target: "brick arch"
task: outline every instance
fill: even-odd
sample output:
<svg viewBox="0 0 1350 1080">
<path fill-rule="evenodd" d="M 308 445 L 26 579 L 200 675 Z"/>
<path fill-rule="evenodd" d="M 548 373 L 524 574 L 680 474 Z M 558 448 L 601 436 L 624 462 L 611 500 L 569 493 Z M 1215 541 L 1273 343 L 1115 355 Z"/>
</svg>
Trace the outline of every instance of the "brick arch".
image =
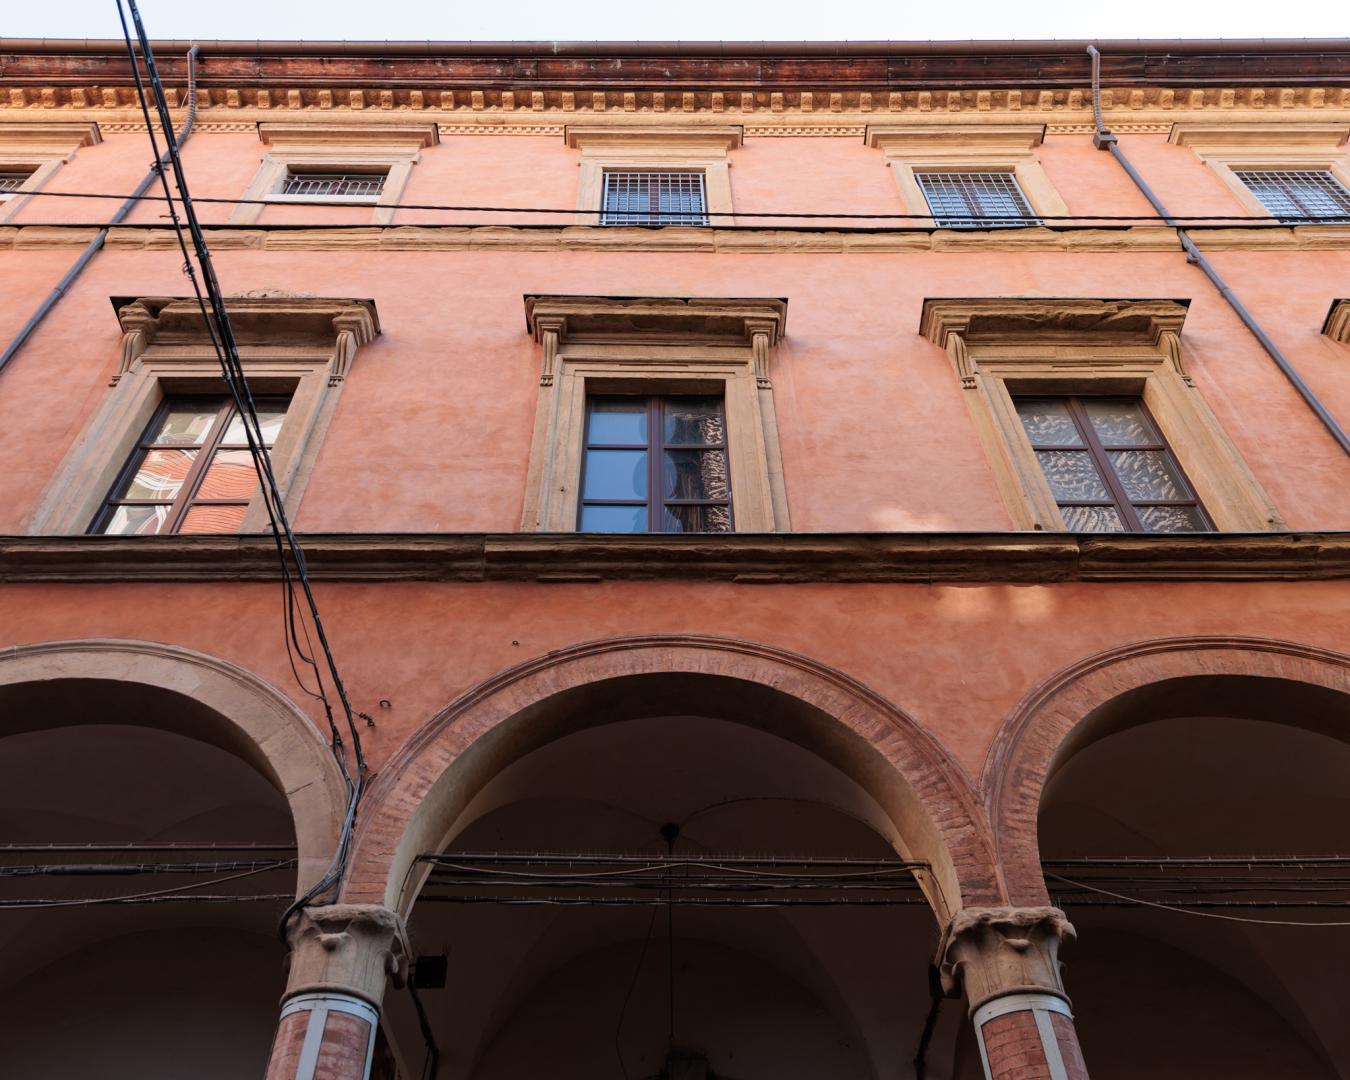
<svg viewBox="0 0 1350 1080">
<path fill-rule="evenodd" d="M 760 708 L 728 708 L 726 718 L 784 736 L 838 766 L 879 802 L 906 843 L 906 856 L 930 861 L 938 886 L 929 896 L 940 918 L 965 905 L 998 902 L 988 825 L 968 777 L 928 732 L 894 705 L 833 668 L 793 653 L 750 642 L 686 635 L 617 638 L 571 646 L 512 667 L 470 690 L 423 727 L 382 770 L 363 807 L 343 898 L 350 902 L 383 903 L 407 913 L 417 895 L 414 858 L 419 851 L 440 850 L 463 808 L 491 777 L 528 752 L 571 731 L 641 715 L 643 688 L 676 679 L 676 691 L 706 692 L 755 695 Z M 700 696 L 699 713 L 710 701 Z"/>
<path fill-rule="evenodd" d="M 1216 688 L 1239 679 L 1280 680 L 1285 686 L 1333 691 L 1346 695 L 1342 708 L 1350 716 L 1350 656 L 1294 642 L 1250 637 L 1181 637 L 1133 643 L 1098 654 L 1062 670 L 1025 696 L 1003 723 L 986 759 L 982 787 L 1006 890 L 1013 904 L 1037 905 L 1049 902 L 1040 867 L 1037 822 L 1044 787 L 1055 768 L 1092 734 L 1093 723 L 1111 715 L 1111 706 L 1154 686 L 1184 700 L 1185 684 Z M 1112 716 L 1111 731 L 1141 720 L 1137 712 L 1133 717 Z"/>
<path fill-rule="evenodd" d="M 287 800 L 298 847 L 297 888 L 303 892 L 327 870 L 346 808 L 345 789 L 331 752 L 312 722 L 283 694 L 253 674 L 226 661 L 182 647 L 137 640 L 87 639 L 39 643 L 6 648 L 0 655 L 0 697 L 29 685 L 71 683 L 118 684 L 134 693 L 147 695 L 147 705 L 166 704 L 168 708 L 146 708 L 131 715 L 119 714 L 110 721 L 153 727 L 216 745 L 245 761 L 268 779 Z M 28 711 L 30 722 L 22 727 L 8 723 L 0 730 L 0 736 L 43 727 L 33 710 Z"/>
</svg>

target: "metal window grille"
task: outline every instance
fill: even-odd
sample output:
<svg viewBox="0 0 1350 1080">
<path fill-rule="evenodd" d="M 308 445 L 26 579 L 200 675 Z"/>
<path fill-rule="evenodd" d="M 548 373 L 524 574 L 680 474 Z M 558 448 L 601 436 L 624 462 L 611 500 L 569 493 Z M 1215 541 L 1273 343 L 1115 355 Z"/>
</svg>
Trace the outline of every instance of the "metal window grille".
<svg viewBox="0 0 1350 1080">
<path fill-rule="evenodd" d="M 1009 172 L 916 172 L 916 178 L 924 194 L 937 226 L 951 228 L 979 228 L 1016 227 L 1042 224 L 1034 215 L 1014 176 Z"/>
<path fill-rule="evenodd" d="M 704 174 L 692 172 L 605 172 L 601 225 L 707 225 Z"/>
<path fill-rule="evenodd" d="M 18 191 L 29 178 L 31 174 L 26 172 L 0 172 L 0 194 L 10 193 Z"/>
<path fill-rule="evenodd" d="M 1260 201 L 1272 215 L 1287 223 L 1297 223 L 1327 219 L 1350 219 L 1350 192 L 1327 170 L 1235 170 L 1235 174 Z"/>
<path fill-rule="evenodd" d="M 287 195 L 332 197 L 377 196 L 381 194 L 386 178 L 384 174 L 314 173 L 298 173 L 292 172 L 287 175 L 280 194 Z"/>
</svg>

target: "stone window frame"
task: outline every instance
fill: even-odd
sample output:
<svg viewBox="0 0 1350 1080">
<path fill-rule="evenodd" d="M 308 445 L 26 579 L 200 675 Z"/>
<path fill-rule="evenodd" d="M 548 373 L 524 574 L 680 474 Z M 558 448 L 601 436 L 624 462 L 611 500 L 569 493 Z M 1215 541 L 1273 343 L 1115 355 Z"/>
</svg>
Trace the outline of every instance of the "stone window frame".
<svg viewBox="0 0 1350 1080">
<path fill-rule="evenodd" d="M 1239 170 L 1314 170 L 1330 172 L 1346 189 L 1350 191 L 1350 159 L 1346 143 L 1350 128 L 1345 122 L 1288 121 L 1280 123 L 1259 122 L 1251 123 L 1183 122 L 1172 125 L 1168 143 L 1191 149 L 1218 177 L 1246 212 L 1268 218 L 1272 213 L 1235 173 Z M 1322 222 L 1317 224 L 1336 228 L 1334 224 Z"/>
<path fill-rule="evenodd" d="M 1038 160 L 1037 149 L 1045 139 L 1045 124 L 1028 123 L 945 123 L 941 124 L 868 124 L 864 136 L 867 147 L 881 150 L 899 190 L 907 212 L 917 217 L 913 227 L 927 227 L 932 212 L 915 172 L 1011 172 L 1034 215 L 1040 219 L 1066 216 L 1069 209 Z"/>
<path fill-rule="evenodd" d="M 1339 298 L 1332 301 L 1322 328 L 1322 333 L 1334 341 L 1344 344 L 1350 345 L 1350 299 Z"/>
<path fill-rule="evenodd" d="M 257 125 L 260 140 L 266 148 L 257 172 L 242 196 L 245 200 L 263 200 L 281 205 L 300 203 L 319 204 L 370 200 L 373 208 L 372 225 L 391 225 L 395 209 L 423 149 L 439 144 L 439 131 L 434 123 L 391 125 L 334 125 L 262 122 Z M 293 168 L 318 171 L 384 171 L 385 181 L 379 197 L 303 196 L 279 194 Z M 229 217 L 232 224 L 255 224 L 266 207 L 257 202 L 237 204 Z"/>
<path fill-rule="evenodd" d="M 694 228 L 733 225 L 729 153 L 743 145 L 743 128 L 738 125 L 567 125 L 563 131 L 567 147 L 580 151 L 577 210 L 595 212 L 578 218 L 578 224 L 600 225 L 604 194 L 604 173 L 612 171 L 661 172 L 695 172 L 703 174 L 708 226 L 672 226 Z"/>
<path fill-rule="evenodd" d="M 1012 395 L 1110 394 L 1140 396 L 1219 532 L 1259 532 L 1286 529 L 1285 523 L 1185 370 L 1181 336 L 1189 300 L 1106 300 L 1086 298 L 929 298 L 923 304 L 919 333 L 948 353 L 1015 528 L 1022 530 L 1068 531 L 1016 411 Z"/>
<path fill-rule="evenodd" d="M 10 221 L 29 200 L 29 194 L 41 190 L 62 165 L 70 161 L 81 148 L 103 142 L 98 123 L 40 123 L 0 122 L 0 171 L 32 170 L 18 191 L 0 194 L 0 224 Z"/>
<path fill-rule="evenodd" d="M 788 301 L 774 298 L 625 298 L 559 295 L 525 295 L 527 328 L 541 347 L 541 372 L 521 531 L 576 532 L 586 403 L 590 394 L 706 394 L 722 396 L 727 420 L 733 517 L 736 532 L 786 532 L 790 527 L 769 361 L 771 350 L 784 336 Z"/>
<path fill-rule="evenodd" d="M 25 527 L 29 535 L 77 535 L 86 533 L 101 510 L 108 493 L 157 409 L 168 396 L 227 393 L 214 348 L 210 344 L 195 297 L 112 297 L 122 333 L 120 361 L 108 393 L 65 456 Z M 254 294 L 225 299 L 250 388 L 257 395 L 290 394 L 287 417 L 270 457 L 288 514 L 296 513 L 356 351 L 381 332 L 374 300 Z M 251 498 L 239 532 L 263 532 L 269 526 L 261 492 Z"/>
</svg>

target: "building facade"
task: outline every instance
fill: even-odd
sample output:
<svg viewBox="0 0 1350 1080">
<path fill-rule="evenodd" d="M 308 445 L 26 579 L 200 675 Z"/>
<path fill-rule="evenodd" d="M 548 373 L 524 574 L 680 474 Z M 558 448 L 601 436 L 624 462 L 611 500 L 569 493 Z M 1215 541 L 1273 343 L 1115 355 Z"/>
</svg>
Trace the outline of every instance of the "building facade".
<svg viewBox="0 0 1350 1080">
<path fill-rule="evenodd" d="M 290 559 L 287 592 L 250 448 L 150 165 L 155 155 L 122 43 L 7 41 L 0 55 L 0 768 L 6 852 L 0 934 L 7 1075 L 33 1077 L 618 1078 L 1032 1080 L 1346 1077 L 1350 1062 L 1338 984 L 1349 961 L 1350 687 L 1350 42 L 1103 44 L 1098 92 L 1087 45 L 847 46 L 158 44 L 165 93 L 271 463 L 354 714 L 348 727 Z"/>
</svg>

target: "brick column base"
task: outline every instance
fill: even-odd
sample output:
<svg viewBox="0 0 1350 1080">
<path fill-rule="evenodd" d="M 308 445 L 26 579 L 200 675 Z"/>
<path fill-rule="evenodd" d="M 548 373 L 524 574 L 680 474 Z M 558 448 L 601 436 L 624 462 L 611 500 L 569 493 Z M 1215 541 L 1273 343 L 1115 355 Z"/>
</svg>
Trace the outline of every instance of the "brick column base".
<svg viewBox="0 0 1350 1080">
<path fill-rule="evenodd" d="M 1045 994 L 1012 994 L 989 1001 L 971 1015 L 987 1080 L 1088 1080 L 1068 1005 L 1061 997 Z"/>
<path fill-rule="evenodd" d="M 287 1001 L 282 1011 L 265 1080 L 365 1080 L 369 1073 L 378 1022 L 378 1012 L 369 1004 L 349 995 L 331 993 L 299 995 Z"/>
</svg>

